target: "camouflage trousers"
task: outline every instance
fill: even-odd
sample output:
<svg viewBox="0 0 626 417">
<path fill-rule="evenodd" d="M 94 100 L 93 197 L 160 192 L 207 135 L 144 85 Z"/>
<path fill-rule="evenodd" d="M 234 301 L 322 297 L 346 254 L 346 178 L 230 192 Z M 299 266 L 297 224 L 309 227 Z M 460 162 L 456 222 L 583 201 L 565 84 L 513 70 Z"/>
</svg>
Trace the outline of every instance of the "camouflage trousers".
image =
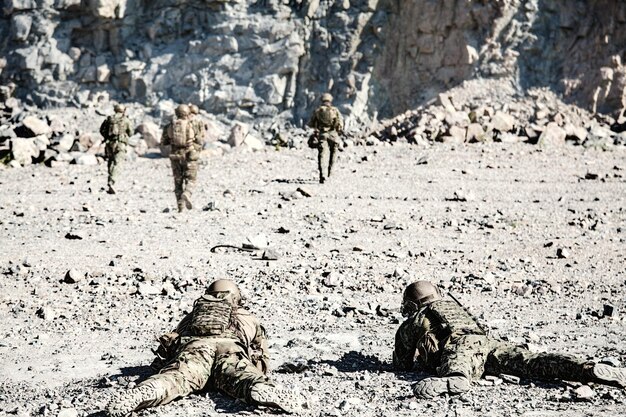
<svg viewBox="0 0 626 417">
<path fill-rule="evenodd" d="M 198 171 L 198 160 L 191 160 L 184 154 L 177 154 L 179 153 L 170 155 L 171 164 L 174 180 L 174 190 L 177 201 L 180 201 L 183 192 L 187 192 L 191 196 L 194 190 Z"/>
<path fill-rule="evenodd" d="M 336 133 L 332 132 L 333 133 L 321 133 L 320 135 L 318 149 L 318 167 L 320 180 L 324 180 L 331 175 L 331 172 L 337 158 L 337 150 L 338 138 Z"/>
<path fill-rule="evenodd" d="M 247 356 L 243 348 L 231 339 L 202 338 L 192 340 L 182 347 L 176 357 L 157 374 L 150 377 L 138 386 L 148 385 L 154 388 L 155 398 L 145 406 L 150 407 L 168 403 L 176 399 L 204 389 L 208 383 L 234 397 L 250 403 L 250 393 L 253 385 L 260 382 L 267 383 L 268 379 L 261 370 L 257 368 Z"/>
<path fill-rule="evenodd" d="M 121 165 L 125 158 L 126 154 L 126 145 L 121 142 L 108 142 L 105 146 L 105 155 L 107 159 L 108 177 L 108 185 L 113 186 L 121 170 Z"/>
<path fill-rule="evenodd" d="M 478 379 L 485 375 L 498 375 L 502 373 L 525 378 L 533 378 L 546 380 L 557 379 L 584 382 L 590 382 L 593 378 L 591 372 L 593 364 L 570 355 L 554 353 L 532 353 L 528 349 L 509 343 L 498 341 L 483 335 L 468 335 L 460 337 L 456 342 L 447 344 L 442 353 L 441 364 L 437 369 L 438 376 L 463 375 L 470 379 Z"/>
</svg>

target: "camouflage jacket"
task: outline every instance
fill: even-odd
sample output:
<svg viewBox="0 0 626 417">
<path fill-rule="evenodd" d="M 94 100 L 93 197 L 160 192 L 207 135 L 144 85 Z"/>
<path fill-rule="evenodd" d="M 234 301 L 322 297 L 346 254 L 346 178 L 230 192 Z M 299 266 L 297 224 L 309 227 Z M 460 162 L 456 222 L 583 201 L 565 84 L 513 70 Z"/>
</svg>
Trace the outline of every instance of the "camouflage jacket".
<svg viewBox="0 0 626 417">
<path fill-rule="evenodd" d="M 412 370 L 415 363 L 419 369 L 434 372 L 440 363 L 442 349 L 449 343 L 455 343 L 459 337 L 468 334 L 485 334 L 472 317 L 457 304 L 453 301 L 445 300 L 439 300 L 424 307 L 406 319 L 397 330 L 395 337 L 395 347 L 393 355 L 393 364 L 396 369 L 405 371 Z"/>
<path fill-rule="evenodd" d="M 343 130 L 343 119 L 338 109 L 333 106 L 322 105 L 315 110 L 308 124 L 308 126 L 322 133 L 333 132 L 341 133 Z"/>
<path fill-rule="evenodd" d="M 101 134 L 104 138 L 106 142 L 116 142 L 127 143 L 129 138 L 132 134 L 132 126 L 130 120 L 124 115 L 120 113 L 117 113 L 113 115 L 106 118 L 101 125 L 99 130 Z M 110 128 L 113 123 L 117 123 L 119 132 L 117 135 L 110 134 Z"/>
<path fill-rule="evenodd" d="M 252 361 L 262 372 L 267 373 L 269 369 L 269 353 L 267 339 L 265 330 L 258 319 L 247 310 L 240 307 L 235 310 L 235 324 L 238 336 L 237 344 L 241 346 Z M 154 353 L 158 356 L 153 365 L 155 368 L 159 368 L 175 356 L 181 344 L 180 335 L 188 333 L 186 330 L 191 323 L 193 316 L 190 312 L 181 321 L 173 332 L 164 334 L 159 338 L 160 344 L 159 348 Z"/>
</svg>

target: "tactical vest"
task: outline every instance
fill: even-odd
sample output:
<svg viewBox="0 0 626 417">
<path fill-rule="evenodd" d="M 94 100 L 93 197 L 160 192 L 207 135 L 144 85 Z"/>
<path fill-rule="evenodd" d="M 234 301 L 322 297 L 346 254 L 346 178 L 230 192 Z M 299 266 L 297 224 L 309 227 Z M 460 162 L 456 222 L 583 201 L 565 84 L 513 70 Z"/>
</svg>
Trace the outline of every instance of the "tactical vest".
<svg viewBox="0 0 626 417">
<path fill-rule="evenodd" d="M 174 148 L 184 148 L 189 146 L 193 140 L 194 136 L 194 131 L 191 123 L 186 120 L 177 119 L 172 122 L 171 129 L 171 143 Z"/>
<path fill-rule="evenodd" d="M 109 116 L 109 123 L 108 121 L 109 128 L 107 133 L 109 138 L 116 138 L 121 135 L 124 131 L 124 117 Z"/>
<path fill-rule="evenodd" d="M 209 337 L 238 338 L 239 332 L 236 323 L 235 307 L 230 297 L 219 298 L 208 294 L 206 294 L 195 301 L 192 312 L 192 316 L 188 327 L 181 336 L 196 336 Z"/>
<path fill-rule="evenodd" d="M 440 343 L 444 343 L 453 338 L 468 334 L 484 335 L 485 334 L 471 316 L 461 307 L 453 301 L 445 300 L 441 300 L 433 303 L 426 307 L 423 314 L 430 321 L 437 339 Z"/>
<path fill-rule="evenodd" d="M 316 111 L 316 115 L 317 127 L 321 132 L 326 132 L 335 128 L 335 122 L 336 116 L 335 111 L 332 107 L 328 106 L 320 106 Z"/>
</svg>

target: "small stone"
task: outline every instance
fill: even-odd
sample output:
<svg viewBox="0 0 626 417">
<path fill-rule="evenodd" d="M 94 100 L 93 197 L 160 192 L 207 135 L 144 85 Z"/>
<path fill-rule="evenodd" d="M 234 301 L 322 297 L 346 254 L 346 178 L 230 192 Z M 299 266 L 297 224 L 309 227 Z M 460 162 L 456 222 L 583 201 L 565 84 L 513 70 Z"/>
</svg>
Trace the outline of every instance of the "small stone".
<svg viewBox="0 0 626 417">
<path fill-rule="evenodd" d="M 66 272 L 66 273 L 64 277 L 63 282 L 70 284 L 72 284 L 76 283 L 80 281 L 84 278 L 84 274 L 79 273 L 76 269 L 71 269 Z"/>
<path fill-rule="evenodd" d="M 277 252 L 273 249 L 266 249 L 263 253 L 261 257 L 262 260 L 278 260 L 279 258 L 279 256 Z"/>
<path fill-rule="evenodd" d="M 489 375 L 485 376 L 485 379 L 492 382 L 493 385 L 498 385 L 502 384 L 503 380 L 501 378 L 494 376 Z"/>
<path fill-rule="evenodd" d="M 137 292 L 142 295 L 156 295 L 161 294 L 162 290 L 162 289 L 148 283 L 143 283 L 143 282 L 138 284 L 137 288 Z"/>
<path fill-rule="evenodd" d="M 337 278 L 337 274 L 331 271 L 327 271 L 329 272 L 324 272 L 322 275 L 324 278 L 321 283 L 327 287 L 335 287 L 339 285 L 338 279 Z"/>
<path fill-rule="evenodd" d="M 411 410 L 417 410 L 418 408 L 418 403 L 415 401 L 411 401 L 410 403 L 409 401 L 408 408 Z"/>
<path fill-rule="evenodd" d="M 569 251 L 567 249 L 563 248 L 558 248 L 556 252 L 556 256 L 560 259 L 565 259 L 569 257 L 570 255 Z"/>
<path fill-rule="evenodd" d="M 615 313 L 615 309 L 613 305 L 609 304 L 604 304 L 603 309 L 603 316 L 606 317 L 613 317 L 613 316 Z"/>
<path fill-rule="evenodd" d="M 69 408 L 61 410 L 58 414 L 58 417 L 78 417 L 78 411 L 74 408 Z"/>
<path fill-rule="evenodd" d="M 594 390 L 590 387 L 587 385 L 583 385 L 578 388 L 574 390 L 575 398 L 580 401 L 589 401 L 594 398 L 596 394 Z"/>
<path fill-rule="evenodd" d="M 313 194 L 309 189 L 302 187 L 298 187 L 296 191 L 306 197 L 312 197 L 313 195 Z"/>
<path fill-rule="evenodd" d="M 500 378 L 504 381 L 510 384 L 514 384 L 518 385 L 520 382 L 520 378 L 516 376 L 505 374 L 500 374 L 499 377 Z"/>
</svg>

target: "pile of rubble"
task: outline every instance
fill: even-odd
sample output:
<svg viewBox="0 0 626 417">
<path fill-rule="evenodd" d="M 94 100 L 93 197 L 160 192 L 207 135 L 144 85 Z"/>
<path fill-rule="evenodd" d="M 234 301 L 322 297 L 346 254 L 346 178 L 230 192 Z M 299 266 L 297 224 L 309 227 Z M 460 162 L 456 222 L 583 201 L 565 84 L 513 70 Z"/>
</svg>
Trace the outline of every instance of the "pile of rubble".
<svg viewBox="0 0 626 417">
<path fill-rule="evenodd" d="M 465 100 L 459 97 L 458 104 L 453 94 L 440 94 L 436 102 L 404 113 L 394 118 L 382 122 L 362 141 L 368 145 L 374 145 L 383 141 L 389 142 L 404 141 L 417 144 L 429 144 L 433 142 L 455 143 L 500 142 L 508 143 L 523 142 L 545 146 L 561 145 L 567 141 L 577 145 L 596 146 L 626 145 L 626 134 L 622 133 L 626 128 L 624 120 L 615 120 L 605 115 L 594 115 L 578 107 L 565 104 L 547 90 L 540 89 L 530 91 L 527 95 L 513 97 L 509 100 Z"/>
</svg>

